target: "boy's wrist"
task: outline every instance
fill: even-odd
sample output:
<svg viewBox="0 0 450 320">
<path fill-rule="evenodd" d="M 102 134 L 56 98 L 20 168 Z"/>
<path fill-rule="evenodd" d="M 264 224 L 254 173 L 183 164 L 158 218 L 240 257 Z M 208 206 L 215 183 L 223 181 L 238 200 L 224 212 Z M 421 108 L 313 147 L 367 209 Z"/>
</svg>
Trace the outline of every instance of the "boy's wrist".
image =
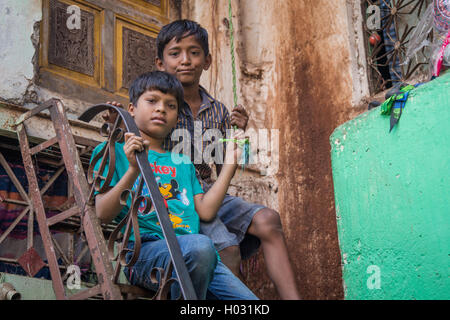
<svg viewBox="0 0 450 320">
<path fill-rule="evenodd" d="M 221 170 L 221 175 L 223 171 L 223 173 L 226 174 L 234 175 L 235 172 L 238 166 L 238 164 L 236 163 L 224 163 Z"/>
<path fill-rule="evenodd" d="M 139 176 L 140 172 L 139 168 L 138 167 L 134 167 L 130 166 L 127 171 L 128 175 L 133 178 L 134 178 L 134 181 Z"/>
</svg>

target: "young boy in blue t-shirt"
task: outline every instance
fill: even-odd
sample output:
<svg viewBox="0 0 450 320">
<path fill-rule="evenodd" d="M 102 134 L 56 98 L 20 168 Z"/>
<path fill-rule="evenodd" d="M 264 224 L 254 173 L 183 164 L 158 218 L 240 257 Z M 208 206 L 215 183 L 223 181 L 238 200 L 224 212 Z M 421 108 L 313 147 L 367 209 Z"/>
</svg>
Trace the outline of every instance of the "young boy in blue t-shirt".
<svg viewBox="0 0 450 320">
<path fill-rule="evenodd" d="M 185 156 L 166 152 L 162 146 L 165 138 L 177 124 L 179 107 L 183 101 L 183 87 L 175 77 L 165 72 L 153 71 L 142 75 L 135 80 L 129 89 L 130 99 L 128 111 L 134 119 L 140 132 L 141 137 L 126 132 L 124 143 L 116 143 L 116 164 L 110 190 L 103 194 L 97 194 L 95 198 L 96 213 L 101 222 L 107 223 L 115 219 L 120 221 L 127 213 L 131 204 L 121 205 L 120 196 L 125 189 L 137 190 L 137 181 L 140 173 L 134 152 L 146 150 L 160 190 L 167 203 L 171 221 L 182 251 L 198 299 L 258 299 L 219 259 L 212 241 L 206 236 L 199 234 L 200 221 L 210 221 L 214 219 L 221 204 L 237 167 L 237 160 L 241 152 L 234 144 L 228 144 L 225 163 L 217 180 L 208 191 L 204 193 L 196 176 L 195 169 L 189 158 Z M 130 283 L 151 289 L 156 289 L 149 277 L 154 267 L 165 268 L 170 260 L 170 255 L 155 213 L 139 209 L 138 220 L 142 244 L 137 262 L 130 268 L 125 268 L 125 273 Z M 94 150 L 93 157 L 101 150 L 101 145 Z M 149 195 L 146 185 L 141 195 Z M 133 235 L 129 244 L 133 245 Z M 240 137 L 242 132 L 237 134 L 236 138 Z"/>
</svg>

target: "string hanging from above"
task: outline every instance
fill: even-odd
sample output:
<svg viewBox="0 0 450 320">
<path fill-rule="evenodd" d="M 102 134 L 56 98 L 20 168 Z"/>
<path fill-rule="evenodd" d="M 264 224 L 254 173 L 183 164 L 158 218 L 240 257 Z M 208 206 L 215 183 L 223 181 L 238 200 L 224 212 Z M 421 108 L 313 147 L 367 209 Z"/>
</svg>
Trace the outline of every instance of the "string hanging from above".
<svg viewBox="0 0 450 320">
<path fill-rule="evenodd" d="M 237 88 L 235 58 L 234 35 L 233 23 L 232 14 L 232 0 L 229 0 L 228 10 L 229 12 L 229 30 L 230 46 L 231 58 L 232 80 L 233 102 L 235 107 L 237 104 L 237 99 L 238 101 L 237 92 Z M 248 138 L 243 139 L 221 139 L 222 142 L 233 142 L 237 143 L 238 147 L 243 148 L 242 159 L 242 169 L 244 170 L 246 165 L 249 163 L 250 153 L 250 143 Z M 237 131 L 237 128 L 234 124 L 233 129 Z"/>
</svg>

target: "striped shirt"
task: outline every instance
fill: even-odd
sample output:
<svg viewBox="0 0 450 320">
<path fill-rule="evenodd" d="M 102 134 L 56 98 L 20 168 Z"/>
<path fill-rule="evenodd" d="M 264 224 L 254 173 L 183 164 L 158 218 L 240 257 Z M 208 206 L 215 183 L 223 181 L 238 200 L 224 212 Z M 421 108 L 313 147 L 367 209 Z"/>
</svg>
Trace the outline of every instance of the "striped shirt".
<svg viewBox="0 0 450 320">
<path fill-rule="evenodd" d="M 200 181 L 203 187 L 205 182 L 209 184 L 212 183 L 211 178 L 212 169 L 209 164 L 205 162 L 203 155 L 206 149 L 214 140 L 210 138 L 209 134 L 205 134 L 208 129 L 217 129 L 208 133 L 218 134 L 222 138 L 226 138 L 227 129 L 231 128 L 229 112 L 224 104 L 213 98 L 204 88 L 200 86 L 200 93 L 202 101 L 197 117 L 195 119 L 188 104 L 185 102 L 179 111 L 177 124 L 173 131 L 168 135 L 164 142 L 163 146 L 165 150 L 176 152 L 182 148 L 185 154 L 189 156 L 196 169 Z M 178 143 L 185 143 L 184 147 Z M 189 153 L 185 151 L 190 151 L 190 156 Z M 212 155 L 215 155 L 213 151 Z"/>
</svg>

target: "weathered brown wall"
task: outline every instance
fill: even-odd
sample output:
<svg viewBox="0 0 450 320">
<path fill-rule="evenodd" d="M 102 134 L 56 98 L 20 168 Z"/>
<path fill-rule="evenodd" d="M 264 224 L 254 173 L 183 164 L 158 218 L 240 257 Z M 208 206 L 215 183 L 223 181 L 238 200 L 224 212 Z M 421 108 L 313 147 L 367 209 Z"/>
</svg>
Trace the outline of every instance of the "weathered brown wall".
<svg viewBox="0 0 450 320">
<path fill-rule="evenodd" d="M 334 129 L 342 120 L 342 113 L 350 105 L 351 89 L 348 79 L 350 75 L 345 67 L 348 63 L 348 49 L 343 43 L 344 38 L 338 34 L 340 28 L 339 17 L 330 5 L 330 1 L 289 1 L 284 16 L 279 20 L 284 22 L 279 28 L 291 36 L 296 42 L 282 41 L 277 57 L 277 72 L 280 76 L 280 80 L 277 84 L 277 92 L 282 102 L 274 112 L 274 125 L 280 125 L 283 148 L 280 149 L 280 169 L 277 176 L 279 183 L 279 204 L 280 212 L 289 212 L 288 217 L 284 219 L 289 229 L 289 242 L 291 257 L 295 264 L 302 296 L 306 299 L 338 299 L 343 297 L 340 263 L 340 256 L 337 237 L 331 169 L 329 137 Z"/>
<path fill-rule="evenodd" d="M 354 61 L 358 56 L 357 50 L 351 47 L 357 33 L 352 24 L 356 19 L 349 14 L 349 8 L 356 7 L 352 1 L 307 0 L 261 1 L 233 1 L 233 22 L 236 29 L 236 54 L 239 98 L 251 115 L 250 127 L 279 129 L 279 169 L 268 168 L 269 173 L 263 174 L 256 168 L 236 177 L 231 190 L 248 200 L 266 205 L 279 211 L 283 225 L 300 292 L 303 299 L 343 299 L 343 293 L 340 255 L 337 234 L 331 166 L 329 137 L 334 129 L 363 110 L 355 105 L 364 93 L 362 68 Z M 209 30 L 214 64 L 209 72 L 205 74 L 204 85 L 217 97 L 230 107 L 232 100 L 229 42 L 225 20 L 228 16 L 228 0 L 205 2 L 190 0 L 183 5 L 182 16 L 196 20 Z M 244 262 L 245 283 L 262 299 L 277 299 L 278 295 L 266 273 L 261 251 L 256 257 Z"/>
</svg>

